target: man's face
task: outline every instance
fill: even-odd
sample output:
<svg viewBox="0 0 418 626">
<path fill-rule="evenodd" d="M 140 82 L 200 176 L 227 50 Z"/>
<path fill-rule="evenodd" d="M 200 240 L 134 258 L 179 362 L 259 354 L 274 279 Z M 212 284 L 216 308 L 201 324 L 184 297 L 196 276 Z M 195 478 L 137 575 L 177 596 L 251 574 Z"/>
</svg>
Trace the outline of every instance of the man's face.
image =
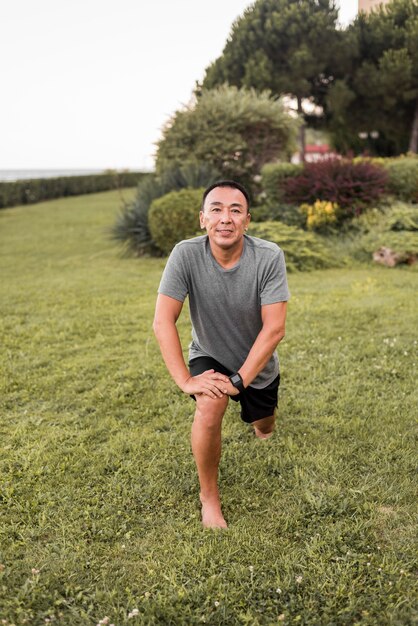
<svg viewBox="0 0 418 626">
<path fill-rule="evenodd" d="M 200 213 L 200 223 L 201 227 L 206 229 L 210 242 L 219 247 L 225 249 L 233 248 L 240 243 L 250 221 L 251 217 L 249 213 L 246 199 L 242 192 L 235 188 L 225 187 L 216 187 L 210 191 L 205 200 L 203 209 Z"/>
</svg>

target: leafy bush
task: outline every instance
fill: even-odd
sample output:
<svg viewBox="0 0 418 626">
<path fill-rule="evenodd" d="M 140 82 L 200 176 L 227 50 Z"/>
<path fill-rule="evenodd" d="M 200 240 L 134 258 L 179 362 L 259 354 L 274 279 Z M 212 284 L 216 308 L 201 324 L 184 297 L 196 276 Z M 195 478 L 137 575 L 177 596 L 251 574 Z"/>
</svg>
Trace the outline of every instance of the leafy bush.
<svg viewBox="0 0 418 626">
<path fill-rule="evenodd" d="M 297 177 L 284 179 L 285 198 L 288 202 L 301 204 L 305 203 L 312 204 L 317 200 L 331 201 L 338 204 L 341 209 L 340 216 L 342 220 L 359 214 L 367 207 L 379 200 L 384 194 L 386 190 L 387 173 L 383 168 L 368 162 L 355 162 L 347 160 L 333 159 L 327 159 L 314 163 L 306 164 L 303 170 Z"/>
<path fill-rule="evenodd" d="M 199 189 L 183 189 L 179 191 L 173 191 L 153 201 L 149 210 L 149 227 L 152 239 L 160 250 L 166 254 L 169 253 L 177 242 L 195 235 L 199 228 L 199 212 L 204 188 Z"/>
<path fill-rule="evenodd" d="M 282 202 L 275 204 L 264 204 L 253 207 L 250 210 L 252 218 L 252 222 L 279 221 L 292 226 L 296 226 L 301 228 L 305 226 L 306 218 L 300 210 L 298 206 L 286 204 Z"/>
<path fill-rule="evenodd" d="M 133 172 L 115 172 L 110 171 L 102 174 L 75 176 L 67 176 L 52 178 L 23 180 L 11 182 L 0 182 L 0 208 L 10 207 L 18 205 L 31 204 L 51 199 L 93 193 L 126 187 L 135 187 L 139 181 L 148 177 L 149 173 Z"/>
<path fill-rule="evenodd" d="M 382 247 L 387 247 L 396 252 L 402 254 L 413 254 L 418 255 L 418 234 L 415 232 L 400 232 L 389 231 L 385 232 L 371 232 L 363 237 L 359 240 L 357 252 L 367 254 L 368 258 L 377 250 Z"/>
<path fill-rule="evenodd" d="M 344 242 L 347 251 L 353 258 L 363 261 L 370 261 L 372 253 L 384 246 L 400 253 L 412 253 L 416 254 L 418 246 L 418 210 L 415 205 L 398 202 L 388 207 L 369 210 L 352 221 L 352 233 Z"/>
<path fill-rule="evenodd" d="M 402 231 L 418 231 L 418 209 L 415 205 L 401 202 L 397 202 L 384 208 L 370 210 L 353 220 L 352 225 L 354 230 L 364 233 L 373 232 Z"/>
<path fill-rule="evenodd" d="M 180 167 L 171 167 L 163 171 L 160 176 L 151 175 L 139 184 L 135 200 L 130 204 L 124 206 L 118 216 L 116 222 L 111 230 L 111 234 L 113 238 L 125 244 L 126 252 L 135 254 L 139 256 L 146 254 L 161 254 L 152 239 L 148 223 L 148 212 L 152 202 L 171 191 L 186 188 L 206 187 L 219 177 L 219 172 L 207 163 L 190 162 Z"/>
<path fill-rule="evenodd" d="M 384 166 L 388 174 L 388 190 L 401 200 L 418 203 L 418 158 L 409 156 L 385 160 Z"/>
<path fill-rule="evenodd" d="M 267 204 L 275 205 L 284 202 L 284 192 L 283 183 L 287 178 L 294 177 L 301 173 L 303 169 L 302 164 L 294 164 L 287 162 L 281 162 L 277 163 L 266 163 L 261 170 L 261 176 L 262 198 Z"/>
<path fill-rule="evenodd" d="M 308 230 L 326 230 L 328 227 L 336 224 L 338 218 L 339 208 L 338 204 L 326 201 L 317 200 L 313 205 L 303 204 L 300 206 L 300 210 L 306 215 L 306 226 Z"/>
<path fill-rule="evenodd" d="M 269 92 L 258 93 L 254 90 L 242 89 L 226 85 L 212 90 L 203 90 L 198 98 L 185 108 L 176 112 L 165 126 L 162 137 L 158 143 L 156 165 L 158 174 L 174 165 L 180 166 L 193 160 L 208 163 L 220 171 L 222 177 L 235 179 L 245 184 L 251 189 L 254 184 L 254 176 L 259 174 L 262 166 L 266 163 L 278 158 L 282 155 L 286 156 L 293 151 L 298 124 L 286 111 L 281 100 L 274 99 Z"/>
<path fill-rule="evenodd" d="M 339 266 L 339 264 L 331 255 L 322 241 L 319 236 L 285 224 L 280 222 L 275 222 L 271 221 L 254 224 L 250 222 L 249 234 L 253 236 L 268 240 L 279 245 L 283 250 L 285 254 L 287 270 L 292 271 L 299 270 L 306 271 L 323 268 Z"/>
</svg>

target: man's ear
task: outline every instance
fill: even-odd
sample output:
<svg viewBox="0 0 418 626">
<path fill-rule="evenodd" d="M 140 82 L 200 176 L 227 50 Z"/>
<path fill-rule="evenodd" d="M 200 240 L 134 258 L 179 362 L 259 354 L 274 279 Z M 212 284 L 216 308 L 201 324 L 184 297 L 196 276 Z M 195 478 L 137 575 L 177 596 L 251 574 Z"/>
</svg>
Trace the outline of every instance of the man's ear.
<svg viewBox="0 0 418 626">
<path fill-rule="evenodd" d="M 201 229 L 205 229 L 205 226 L 203 220 L 204 218 L 203 211 L 200 211 L 199 215 L 200 219 L 200 227 Z"/>
</svg>

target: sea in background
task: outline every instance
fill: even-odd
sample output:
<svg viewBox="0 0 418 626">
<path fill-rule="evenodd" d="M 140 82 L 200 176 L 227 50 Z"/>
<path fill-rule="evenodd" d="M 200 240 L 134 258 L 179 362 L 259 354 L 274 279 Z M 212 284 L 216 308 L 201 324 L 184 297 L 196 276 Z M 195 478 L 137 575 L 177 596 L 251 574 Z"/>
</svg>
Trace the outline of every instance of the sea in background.
<svg viewBox="0 0 418 626">
<path fill-rule="evenodd" d="M 93 174 L 100 174 L 107 170 L 99 169 L 0 169 L 0 182 L 9 182 L 19 180 L 46 178 L 52 178 L 64 176 L 79 176 Z"/>
</svg>

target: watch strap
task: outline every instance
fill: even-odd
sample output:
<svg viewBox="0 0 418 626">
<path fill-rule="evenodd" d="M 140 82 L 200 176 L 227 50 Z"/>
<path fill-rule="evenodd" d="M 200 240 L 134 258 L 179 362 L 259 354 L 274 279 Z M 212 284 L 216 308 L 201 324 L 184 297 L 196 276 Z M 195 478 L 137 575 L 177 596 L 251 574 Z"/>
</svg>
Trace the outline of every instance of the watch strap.
<svg viewBox="0 0 418 626">
<path fill-rule="evenodd" d="M 244 392 L 245 388 L 241 375 L 237 372 L 228 377 L 232 385 L 241 392 Z"/>
</svg>

